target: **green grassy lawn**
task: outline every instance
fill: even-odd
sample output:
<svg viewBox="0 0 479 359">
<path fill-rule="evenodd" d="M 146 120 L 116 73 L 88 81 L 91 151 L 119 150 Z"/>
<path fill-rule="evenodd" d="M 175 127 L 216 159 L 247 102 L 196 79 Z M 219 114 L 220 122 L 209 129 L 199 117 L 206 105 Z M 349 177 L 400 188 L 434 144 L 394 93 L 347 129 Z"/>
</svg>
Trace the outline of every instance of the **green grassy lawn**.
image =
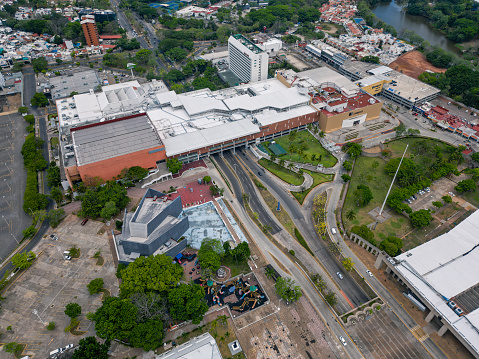
<svg viewBox="0 0 479 359">
<path fill-rule="evenodd" d="M 322 147 L 320 143 L 307 131 L 301 131 L 296 133 L 296 136 L 292 142 L 288 135 L 273 139 L 288 153 L 280 156 L 281 159 L 303 163 L 310 163 L 313 165 L 323 164 L 324 167 L 331 167 L 335 165 L 337 161 L 337 159 Z M 300 157 L 297 152 L 303 143 L 308 147 L 304 151 L 303 157 Z M 316 159 L 312 162 L 311 158 L 312 153 L 316 155 Z M 291 143 L 294 147 L 294 152 L 290 153 L 290 147 Z M 308 156 L 306 161 L 304 155 Z M 321 156 L 321 160 L 319 160 L 319 156 Z M 267 145 L 263 146 L 267 148 Z"/>
<path fill-rule="evenodd" d="M 473 192 L 466 192 L 459 195 L 462 198 L 473 205 L 477 207 L 479 207 L 479 189 L 477 189 Z"/>
<path fill-rule="evenodd" d="M 58 147 L 59 143 L 59 138 L 57 137 L 53 137 L 50 139 L 51 147 L 52 149 Z"/>
<path fill-rule="evenodd" d="M 304 200 L 311 190 L 321 183 L 328 182 L 333 180 L 333 175 L 331 174 L 324 174 L 305 170 L 304 172 L 308 173 L 309 174 L 313 177 L 313 185 L 308 189 L 302 192 L 291 192 L 293 196 L 297 199 L 300 204 L 303 204 Z"/>
<path fill-rule="evenodd" d="M 387 174 L 384 169 L 387 162 L 379 158 L 372 158 L 360 156 L 356 161 L 344 206 L 342 212 L 342 218 L 346 229 L 349 230 L 355 225 L 371 224 L 375 220 L 367 214 L 376 207 L 380 207 L 385 198 L 389 186 L 393 178 Z M 410 249 L 432 238 L 426 236 L 433 228 L 437 227 L 438 223 L 434 221 L 428 227 L 420 229 L 413 229 L 408 218 L 395 212 L 391 209 L 388 213 L 393 217 L 381 224 L 378 224 L 374 232 L 377 243 L 390 235 L 403 237 L 404 246 L 402 251 Z M 416 164 L 418 168 L 430 165 L 435 158 L 432 158 L 417 147 L 420 142 L 426 143 L 428 148 L 438 145 L 443 148 L 447 145 L 439 141 L 421 138 L 407 138 L 387 143 L 384 148 L 391 151 L 391 158 L 403 156 L 402 155 L 408 143 L 409 147 L 406 156 L 412 159 Z M 355 202 L 353 194 L 359 184 L 364 184 L 370 188 L 374 197 L 370 204 L 364 207 L 358 207 Z M 356 212 L 356 218 L 350 222 L 345 215 L 352 209 Z M 380 165 L 376 168 L 373 168 L 373 163 L 377 161 Z M 384 207 L 387 211 L 388 206 Z M 392 189 L 396 188 L 395 184 Z"/>
<path fill-rule="evenodd" d="M 242 273 L 246 274 L 252 271 L 251 270 L 248 265 L 247 261 L 238 261 L 238 263 L 235 259 L 227 257 L 229 258 L 222 258 L 221 263 L 223 265 L 227 267 L 231 270 L 231 277 L 234 277 Z"/>
<path fill-rule="evenodd" d="M 284 181 L 290 184 L 298 186 L 304 182 L 304 177 L 288 169 L 270 161 L 264 158 L 263 158 L 258 161 L 260 165 L 261 165 L 266 169 Z"/>
</svg>

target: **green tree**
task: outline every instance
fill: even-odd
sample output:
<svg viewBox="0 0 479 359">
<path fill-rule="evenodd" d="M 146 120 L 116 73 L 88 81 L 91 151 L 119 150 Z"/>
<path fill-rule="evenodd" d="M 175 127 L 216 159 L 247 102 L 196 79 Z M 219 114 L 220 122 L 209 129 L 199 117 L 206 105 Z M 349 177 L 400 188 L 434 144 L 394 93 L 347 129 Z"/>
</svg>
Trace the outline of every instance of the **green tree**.
<svg viewBox="0 0 479 359">
<path fill-rule="evenodd" d="M 45 107 L 47 106 L 49 102 L 45 95 L 42 93 L 35 93 L 32 98 L 30 102 L 32 106 L 41 107 Z"/>
<path fill-rule="evenodd" d="M 172 159 L 167 159 L 167 166 L 170 171 L 174 174 L 178 173 L 181 169 L 183 165 L 183 163 L 176 158 L 170 158 Z"/>
<path fill-rule="evenodd" d="M 72 91 L 69 96 L 72 97 L 79 94 L 77 91 Z"/>
<path fill-rule="evenodd" d="M 98 293 L 99 293 L 102 288 L 103 288 L 104 282 L 102 278 L 97 278 L 90 281 L 90 282 L 87 286 L 90 295 L 92 295 Z"/>
<path fill-rule="evenodd" d="M 47 330 L 49 331 L 53 331 L 55 329 L 56 325 L 56 323 L 52 321 L 51 322 L 50 321 L 46 327 Z"/>
<path fill-rule="evenodd" d="M 427 210 L 423 209 L 410 213 L 410 217 L 411 223 L 414 227 L 419 228 L 424 227 L 429 225 L 432 220 L 433 219 L 431 213 Z"/>
<path fill-rule="evenodd" d="M 361 58 L 362 63 L 363 62 L 379 64 L 379 57 L 370 55 L 368 55 Z"/>
<path fill-rule="evenodd" d="M 275 284 L 275 288 L 278 295 L 284 300 L 289 302 L 293 302 L 297 300 L 302 296 L 302 292 L 300 287 L 295 285 L 295 281 L 290 278 L 279 278 Z"/>
<path fill-rule="evenodd" d="M 202 241 L 198 255 L 202 252 L 205 251 L 213 251 L 217 253 L 218 255 L 222 256 L 224 253 L 223 245 L 221 241 L 219 239 L 213 238 L 204 238 Z"/>
<path fill-rule="evenodd" d="M 50 225 L 54 228 L 58 225 L 65 214 L 65 212 L 63 208 L 59 208 L 55 210 L 52 210 L 48 213 L 47 218 L 49 219 L 50 223 Z"/>
<path fill-rule="evenodd" d="M 116 204 L 114 201 L 111 201 L 107 202 L 101 211 L 100 214 L 101 217 L 108 220 L 117 213 L 118 213 L 118 207 L 117 209 Z"/>
<path fill-rule="evenodd" d="M 40 58 L 35 58 L 31 60 L 32 65 L 35 72 L 37 73 L 42 72 L 42 71 L 47 69 L 48 67 L 48 61 L 44 58 L 46 57 L 38 57 Z"/>
<path fill-rule="evenodd" d="M 6 343 L 3 347 L 3 350 L 8 353 L 16 354 L 22 354 L 18 352 L 20 352 L 21 351 L 23 347 L 22 345 L 15 342 L 8 342 L 10 343 Z"/>
<path fill-rule="evenodd" d="M 52 187 L 50 191 L 50 197 L 58 204 L 56 205 L 60 205 L 63 199 L 63 194 L 61 190 L 57 187 Z"/>
<path fill-rule="evenodd" d="M 473 153 L 471 156 L 472 160 L 474 160 L 474 161 L 479 163 L 479 152 L 475 152 L 477 153 Z M 20 112 L 20 107 L 19 110 Z"/>
<path fill-rule="evenodd" d="M 448 195 L 446 195 L 442 197 L 442 200 L 446 203 L 452 203 L 452 197 Z"/>
<path fill-rule="evenodd" d="M 28 113 L 28 108 L 26 106 L 22 106 L 18 108 L 18 111 L 20 114 L 24 114 Z"/>
<path fill-rule="evenodd" d="M 67 316 L 73 319 L 74 318 L 78 318 L 76 317 L 80 316 L 82 310 L 80 305 L 76 303 L 68 303 L 64 312 Z"/>
<path fill-rule="evenodd" d="M 474 180 L 472 179 L 461 180 L 455 187 L 455 190 L 459 192 L 459 193 L 475 191 L 476 187 L 476 184 Z"/>
<path fill-rule="evenodd" d="M 121 299 L 117 297 L 109 297 L 103 301 L 102 306 L 93 314 L 88 317 L 95 322 L 95 328 L 97 336 L 103 339 L 111 340 L 115 339 L 124 340 L 130 337 L 131 332 L 136 325 L 137 309 L 128 299 Z M 145 281 L 149 280 L 146 276 Z"/>
<path fill-rule="evenodd" d="M 334 307 L 337 303 L 337 298 L 335 293 L 331 291 L 330 291 L 324 295 L 325 301 L 332 307 Z"/>
<path fill-rule="evenodd" d="M 354 264 L 355 264 L 350 257 L 346 257 L 342 262 L 343 267 L 348 271 L 350 271 L 354 268 Z"/>
<path fill-rule="evenodd" d="M 181 284 L 169 292 L 168 296 L 168 300 L 171 306 L 170 313 L 173 319 L 180 321 L 192 320 L 194 324 L 199 324 L 203 318 L 204 314 L 208 311 L 208 305 L 202 301 L 205 295 L 205 291 L 203 287 L 194 283 L 189 284 Z"/>
<path fill-rule="evenodd" d="M 210 176 L 206 176 L 203 178 L 203 182 L 207 184 L 211 182 L 211 178 Z"/>
<path fill-rule="evenodd" d="M 220 255 L 215 252 L 210 250 L 206 251 L 201 251 L 201 249 L 198 253 L 198 259 L 202 268 L 211 271 L 211 274 L 215 272 L 220 268 L 221 264 L 221 259 Z"/>
<path fill-rule="evenodd" d="M 361 184 L 360 184 L 354 192 L 355 200 L 358 206 L 365 206 L 370 203 L 373 198 L 373 195 L 371 189 L 365 185 Z"/>
<path fill-rule="evenodd" d="M 142 323 L 138 323 L 136 326 L 134 326 L 129 334 L 129 341 L 133 346 L 137 348 L 141 348 L 146 351 L 154 350 L 159 347 L 163 338 L 163 323 L 159 318 L 154 318 L 146 321 Z"/>
<path fill-rule="evenodd" d="M 352 221 L 353 220 L 356 218 L 356 212 L 352 209 L 351 209 L 346 213 L 346 217 L 347 219 Z"/>
<path fill-rule="evenodd" d="M 85 338 L 84 338 L 79 341 L 79 345 L 76 347 L 72 357 L 72 359 L 93 359 L 91 358 L 100 359 L 108 359 L 109 357 L 108 353 L 110 345 L 109 340 L 102 344 L 98 342 L 94 336 L 90 336 Z"/>
<path fill-rule="evenodd" d="M 172 60 L 176 62 L 179 62 L 185 59 L 187 55 L 187 53 L 184 49 L 177 47 L 176 47 L 167 51 L 165 54 L 168 57 Z"/>
<path fill-rule="evenodd" d="M 125 298 L 136 292 L 156 291 L 161 293 L 165 293 L 174 288 L 181 278 L 183 271 L 180 265 L 172 262 L 171 258 L 163 253 L 158 255 L 138 258 L 121 271 L 122 282 L 120 285 L 120 297 Z"/>
<path fill-rule="evenodd" d="M 16 268 L 23 269 L 29 268 L 32 264 L 33 260 L 37 257 L 33 251 L 28 252 L 18 253 L 13 256 L 11 261 L 12 265 Z"/>
<path fill-rule="evenodd" d="M 350 157 L 352 159 L 354 159 L 361 155 L 362 151 L 362 146 L 358 143 L 352 142 L 348 142 L 347 144 L 342 147 L 342 151 L 347 153 Z"/>
<path fill-rule="evenodd" d="M 126 170 L 126 173 L 124 177 L 125 177 L 132 180 L 133 181 L 139 181 L 145 178 L 148 174 L 148 170 L 139 166 L 133 166 Z"/>
<path fill-rule="evenodd" d="M 356 234 L 361 237 L 365 240 L 374 245 L 376 245 L 376 242 L 374 238 L 374 234 L 371 229 L 369 229 L 366 225 L 362 225 L 360 226 L 354 226 L 351 228 L 351 232 Z"/>
<path fill-rule="evenodd" d="M 247 259 L 250 255 L 251 254 L 249 246 L 247 242 L 242 242 L 236 246 L 231 252 L 232 257 L 236 260 L 243 261 Z"/>
<path fill-rule="evenodd" d="M 53 160 L 47 170 L 47 183 L 49 187 L 57 187 L 61 185 L 61 182 L 60 169 L 56 164 Z"/>
<path fill-rule="evenodd" d="M 434 206 L 438 208 L 441 208 L 443 205 L 441 201 L 434 201 L 432 202 L 433 206 Z"/>
<path fill-rule="evenodd" d="M 347 169 L 345 170 L 350 171 L 352 168 L 352 162 L 345 160 L 347 161 L 344 161 L 343 165 L 344 169 Z"/>
<path fill-rule="evenodd" d="M 388 237 L 379 243 L 379 249 L 384 250 L 387 254 L 391 256 L 395 256 L 398 255 L 399 251 L 403 246 L 403 243 L 401 239 L 397 237 L 391 236 Z"/>
<path fill-rule="evenodd" d="M 407 131 L 407 127 L 403 124 L 401 123 L 400 125 L 395 128 L 396 133 L 396 137 L 400 137 Z"/>
<path fill-rule="evenodd" d="M 349 181 L 351 178 L 351 176 L 347 174 L 342 174 L 341 177 L 345 183 Z"/>
<path fill-rule="evenodd" d="M 32 225 L 26 228 L 26 229 L 22 231 L 23 237 L 24 238 L 29 238 L 33 236 L 36 232 L 36 227 Z"/>
</svg>

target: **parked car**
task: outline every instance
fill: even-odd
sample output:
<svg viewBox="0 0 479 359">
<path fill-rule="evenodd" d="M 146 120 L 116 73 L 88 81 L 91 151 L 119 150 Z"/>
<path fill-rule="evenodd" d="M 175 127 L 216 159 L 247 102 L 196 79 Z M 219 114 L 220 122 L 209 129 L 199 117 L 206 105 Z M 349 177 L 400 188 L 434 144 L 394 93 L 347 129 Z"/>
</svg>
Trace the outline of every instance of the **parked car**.
<svg viewBox="0 0 479 359">
<path fill-rule="evenodd" d="M 426 187 L 424 190 L 425 192 L 430 193 L 430 191 L 431 191 L 429 187 Z"/>
<path fill-rule="evenodd" d="M 373 277 L 373 274 L 368 270 L 366 270 L 366 273 L 371 277 Z"/>
<path fill-rule="evenodd" d="M 88 220 L 86 217 L 81 223 L 82 227 L 83 226 L 88 222 Z"/>
<path fill-rule="evenodd" d="M 58 238 L 53 234 L 51 234 L 50 237 L 51 240 L 58 240 Z"/>
<path fill-rule="evenodd" d="M 412 196 L 413 200 L 417 200 L 417 197 L 414 195 Z"/>
<path fill-rule="evenodd" d="M 453 197 L 455 197 L 455 194 L 451 192 L 448 192 L 449 195 Z"/>
<path fill-rule="evenodd" d="M 336 273 L 340 280 L 341 279 L 342 280 L 344 278 L 342 274 L 339 272 Z"/>
<path fill-rule="evenodd" d="M 70 252 L 68 251 L 64 251 L 63 254 L 63 259 L 65 260 L 69 260 L 67 261 L 71 260 Z"/>
<path fill-rule="evenodd" d="M 410 199 L 406 199 L 406 202 L 410 204 L 412 204 L 412 201 Z"/>
</svg>

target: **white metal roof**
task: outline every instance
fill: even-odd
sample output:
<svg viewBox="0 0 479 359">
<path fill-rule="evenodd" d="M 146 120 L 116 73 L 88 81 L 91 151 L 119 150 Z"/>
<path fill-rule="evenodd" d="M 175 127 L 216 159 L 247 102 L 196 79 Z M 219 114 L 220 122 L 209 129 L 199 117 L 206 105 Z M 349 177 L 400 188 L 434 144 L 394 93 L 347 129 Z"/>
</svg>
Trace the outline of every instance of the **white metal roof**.
<svg viewBox="0 0 479 359">
<path fill-rule="evenodd" d="M 387 73 L 392 71 L 393 70 L 389 67 L 385 66 L 380 66 L 378 67 L 367 71 L 373 75 L 378 75 Z"/>
<path fill-rule="evenodd" d="M 460 317 L 447 305 L 447 300 L 459 295 L 479 283 L 479 211 L 476 211 L 457 226 L 448 232 L 422 245 L 408 251 L 396 257 L 400 263 L 396 265 L 396 270 L 423 296 L 422 300 L 428 302 L 457 330 L 458 334 L 462 336 L 479 352 L 479 308 L 464 316 Z"/>
<path fill-rule="evenodd" d="M 259 127 L 251 122 L 248 118 L 244 120 L 236 121 L 197 131 L 183 134 L 180 136 L 166 138 L 162 141 L 165 144 L 166 154 L 169 157 L 173 156 L 193 150 L 228 141 L 245 136 L 257 133 L 259 132 Z"/>
</svg>

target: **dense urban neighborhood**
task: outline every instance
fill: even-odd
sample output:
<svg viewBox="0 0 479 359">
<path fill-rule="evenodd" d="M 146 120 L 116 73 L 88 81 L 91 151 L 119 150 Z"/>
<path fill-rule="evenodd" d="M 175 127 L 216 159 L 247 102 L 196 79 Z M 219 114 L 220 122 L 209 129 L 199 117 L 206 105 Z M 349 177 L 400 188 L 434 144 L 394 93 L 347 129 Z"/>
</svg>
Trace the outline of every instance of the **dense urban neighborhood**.
<svg viewBox="0 0 479 359">
<path fill-rule="evenodd" d="M 479 211 L 479 91 L 479 2 L 465 0 L 428 3 L 414 0 L 404 3 L 368 0 L 165 1 L 57 1 L 1 0 L 0 9 L 0 277 L 0 358 L 100 359 L 115 358 L 173 359 L 308 358 L 436 358 L 479 359 Z"/>
</svg>

